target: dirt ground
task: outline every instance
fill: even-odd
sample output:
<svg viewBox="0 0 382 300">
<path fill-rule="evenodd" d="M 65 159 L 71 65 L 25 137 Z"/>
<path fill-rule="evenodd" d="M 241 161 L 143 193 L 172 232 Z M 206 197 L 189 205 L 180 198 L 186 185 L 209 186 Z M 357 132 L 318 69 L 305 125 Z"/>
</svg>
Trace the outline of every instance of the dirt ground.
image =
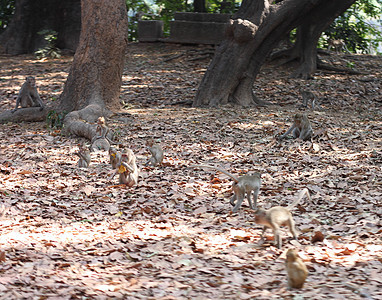
<svg viewBox="0 0 382 300">
<path fill-rule="evenodd" d="M 321 57 L 335 66 L 351 66 L 364 73 L 356 76 L 317 71 L 314 79 L 307 81 L 289 78 L 294 66 L 278 66 L 276 61 L 265 64 L 255 84 L 254 91 L 258 97 L 269 102 L 269 106 L 249 109 L 227 106 L 216 109 L 198 109 L 176 103 L 193 99 L 199 83 L 208 66 L 213 49 L 205 46 L 188 46 L 165 44 L 133 44 L 129 44 L 121 94 L 122 110 L 114 114 L 107 122 L 119 143 L 132 149 L 137 156 L 140 173 L 139 184 L 132 189 L 119 185 L 117 176 L 110 180 L 112 171 L 106 151 L 93 153 L 89 169 L 78 168 L 75 153 L 83 139 L 61 135 L 61 131 L 49 129 L 45 123 L 0 124 L 0 299 L 363 299 L 382 299 L 382 148 L 382 94 L 381 85 L 382 56 L 332 54 Z M 251 171 L 262 172 L 262 183 L 258 205 L 267 208 L 278 205 L 288 206 L 302 188 L 309 188 L 311 200 L 305 198 L 293 212 L 299 235 L 298 241 L 292 239 L 286 229 L 282 231 L 283 247 L 278 250 L 273 244 L 273 234 L 269 231 L 264 245 L 258 245 L 262 228 L 254 222 L 254 214 L 245 201 L 238 213 L 232 213 L 230 203 L 232 179 L 218 172 L 187 167 L 196 163 L 206 163 L 221 167 L 238 176 Z M 47 103 L 59 100 L 73 57 L 40 61 L 31 56 L 0 56 L 0 111 L 12 109 L 19 89 L 25 76 L 35 75 L 42 100 Z M 301 109 L 300 89 L 313 91 L 319 100 L 320 108 L 316 110 L 306 109 L 316 135 L 311 143 L 288 139 L 280 143 L 273 138 L 287 129 L 293 115 Z M 296 248 L 308 267 L 309 275 L 304 287 L 299 290 L 287 290 L 285 255 L 288 248 Z M 145 144 L 152 137 L 166 149 L 163 166 L 155 168 L 144 165 L 149 157 Z"/>
</svg>

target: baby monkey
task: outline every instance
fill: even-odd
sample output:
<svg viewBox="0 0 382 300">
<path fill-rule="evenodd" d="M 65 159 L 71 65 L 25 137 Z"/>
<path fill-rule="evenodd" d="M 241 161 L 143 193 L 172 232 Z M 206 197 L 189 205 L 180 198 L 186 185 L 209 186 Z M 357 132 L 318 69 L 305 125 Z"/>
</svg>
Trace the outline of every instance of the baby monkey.
<svg viewBox="0 0 382 300">
<path fill-rule="evenodd" d="M 220 168 L 214 166 L 206 165 L 191 165 L 190 167 L 194 168 L 198 167 L 203 168 L 209 168 L 214 169 L 223 173 L 233 179 L 235 181 L 232 185 L 232 189 L 234 193 L 229 203 L 233 206 L 232 212 L 237 212 L 241 205 L 243 201 L 246 194 L 249 205 L 251 209 L 256 209 L 257 205 L 257 200 L 261 183 L 261 175 L 258 173 L 254 173 L 241 176 L 237 177 L 226 171 Z M 253 199 L 254 203 L 252 203 L 251 198 L 252 190 L 253 192 Z"/>
<path fill-rule="evenodd" d="M 284 139 L 288 134 L 292 133 L 292 134 L 294 138 L 298 138 L 305 141 L 311 139 L 313 132 L 310 122 L 306 114 L 297 113 L 294 117 L 294 119 L 293 123 L 286 133 L 285 133 L 278 138 L 280 140 Z"/>
<path fill-rule="evenodd" d="M 110 141 L 107 136 L 109 132 L 109 128 L 106 125 L 104 117 L 99 117 L 97 121 L 96 132 L 95 136 L 93 137 L 91 142 L 92 144 L 91 149 L 94 150 L 103 150 L 108 151 L 110 147 Z"/>
<path fill-rule="evenodd" d="M 77 164 L 79 168 L 88 168 L 90 163 L 91 158 L 89 149 L 85 146 L 80 146 L 79 149 L 79 151 L 75 153 L 79 158 L 79 160 Z"/>
<path fill-rule="evenodd" d="M 118 160 L 117 155 L 118 152 L 119 154 L 119 151 L 113 147 L 111 147 L 109 148 L 110 164 L 111 164 L 113 169 L 116 169 L 117 167 Z"/>
<path fill-rule="evenodd" d="M 152 156 L 149 159 L 147 163 L 148 165 L 149 163 L 153 166 L 161 165 L 162 161 L 163 161 L 164 153 L 162 148 L 159 144 L 153 143 L 155 142 L 151 139 L 149 139 L 146 144 L 148 149 Z"/>
<path fill-rule="evenodd" d="M 291 288 L 302 288 L 307 277 L 308 273 L 307 267 L 300 257 L 298 255 L 297 251 L 294 249 L 288 249 L 287 253 L 286 254 L 286 263 L 285 263 L 287 271 L 288 277 L 288 287 Z"/>
<path fill-rule="evenodd" d="M 136 164 L 136 157 L 130 148 L 121 153 L 122 152 L 117 151 L 115 158 L 116 158 L 116 172 L 112 175 L 110 179 L 112 179 L 118 172 L 119 176 L 119 184 L 125 184 L 130 187 L 136 185 L 138 181 L 139 172 L 138 168 Z"/>
<path fill-rule="evenodd" d="M 255 221 L 257 224 L 264 225 L 263 230 L 261 237 L 260 243 L 264 242 L 264 235 L 267 228 L 272 228 L 274 235 L 275 245 L 280 249 L 282 245 L 282 241 L 280 233 L 280 226 L 287 225 L 289 229 L 293 236 L 293 238 L 297 240 L 297 236 L 295 228 L 295 224 L 290 210 L 299 203 L 305 194 L 310 201 L 310 195 L 308 189 L 304 188 L 299 194 L 298 198 L 290 205 L 287 208 L 279 206 L 274 207 L 268 210 L 258 209 L 255 213 Z"/>
<path fill-rule="evenodd" d="M 35 79 L 33 76 L 28 76 L 22 86 L 20 90 L 16 101 L 16 105 L 15 107 L 11 112 L 13 113 L 19 109 L 18 107 L 19 105 L 23 108 L 32 107 L 36 107 L 40 106 L 40 110 L 41 112 L 44 108 L 44 104 L 41 99 L 37 90 Z"/>
</svg>

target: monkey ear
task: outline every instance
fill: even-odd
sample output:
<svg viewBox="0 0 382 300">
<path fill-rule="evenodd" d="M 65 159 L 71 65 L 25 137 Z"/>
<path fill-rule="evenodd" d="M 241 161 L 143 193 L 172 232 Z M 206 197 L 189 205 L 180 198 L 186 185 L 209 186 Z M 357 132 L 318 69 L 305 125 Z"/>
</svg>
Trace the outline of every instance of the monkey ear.
<svg viewBox="0 0 382 300">
<path fill-rule="evenodd" d="M 28 80 L 28 77 L 25 77 L 25 80 Z"/>
</svg>

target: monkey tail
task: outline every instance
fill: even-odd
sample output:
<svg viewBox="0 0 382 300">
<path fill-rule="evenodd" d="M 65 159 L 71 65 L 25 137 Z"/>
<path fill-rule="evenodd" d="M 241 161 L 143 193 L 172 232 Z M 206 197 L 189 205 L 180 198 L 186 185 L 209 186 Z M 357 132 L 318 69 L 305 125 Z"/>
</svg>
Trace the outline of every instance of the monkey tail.
<svg viewBox="0 0 382 300">
<path fill-rule="evenodd" d="M 238 183 L 239 181 L 238 177 L 235 176 L 230 173 L 229 172 L 217 167 L 209 165 L 205 165 L 204 164 L 200 165 L 192 165 L 188 167 L 193 168 L 209 168 L 214 169 L 228 176 L 236 182 L 234 183 Z"/>
<path fill-rule="evenodd" d="M 296 200 L 294 200 L 292 204 L 291 204 L 286 208 L 291 209 L 297 205 L 305 195 L 307 196 L 309 200 L 311 200 L 309 190 L 306 188 L 304 188 L 304 189 L 300 191 L 298 196 Z"/>
</svg>

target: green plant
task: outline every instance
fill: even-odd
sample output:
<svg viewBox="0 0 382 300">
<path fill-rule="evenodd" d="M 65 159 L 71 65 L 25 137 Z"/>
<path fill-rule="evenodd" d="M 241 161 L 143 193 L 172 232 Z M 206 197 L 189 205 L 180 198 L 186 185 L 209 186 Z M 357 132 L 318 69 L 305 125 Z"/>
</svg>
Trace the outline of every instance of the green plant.
<svg viewBox="0 0 382 300">
<path fill-rule="evenodd" d="M 46 58 L 60 58 L 61 56 L 61 51 L 56 46 L 57 34 L 59 34 L 55 31 L 51 30 L 43 30 L 38 32 L 39 35 L 44 35 L 44 39 L 46 40 L 46 46 L 43 48 L 38 49 L 35 53 L 37 59 Z"/>
<path fill-rule="evenodd" d="M 327 39 L 343 39 L 348 49 L 353 52 L 369 53 L 371 49 L 375 51 L 382 40 L 382 35 L 380 29 L 381 21 L 379 20 L 382 12 L 382 0 L 359 0 L 354 3 L 346 12 L 335 20 L 324 33 L 319 45 L 322 47 L 327 47 Z"/>
<path fill-rule="evenodd" d="M 50 110 L 48 114 L 46 120 L 46 121 L 48 128 L 55 129 L 59 129 L 63 128 L 64 122 L 63 124 L 64 119 L 67 114 L 68 113 L 64 111 L 62 112 L 58 112 L 54 110 Z"/>
<path fill-rule="evenodd" d="M 15 0 L 0 0 L 0 33 L 5 30 L 5 29 L 9 23 L 13 16 L 15 7 Z"/>
</svg>

